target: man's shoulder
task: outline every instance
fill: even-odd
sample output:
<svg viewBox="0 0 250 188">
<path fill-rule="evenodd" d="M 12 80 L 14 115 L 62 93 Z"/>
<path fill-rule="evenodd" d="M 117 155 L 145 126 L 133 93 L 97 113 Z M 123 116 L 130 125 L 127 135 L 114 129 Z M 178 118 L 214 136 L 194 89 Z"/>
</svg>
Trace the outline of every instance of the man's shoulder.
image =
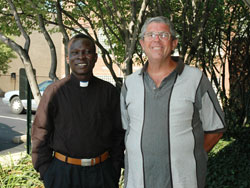
<svg viewBox="0 0 250 188">
<path fill-rule="evenodd" d="M 127 76 L 124 81 L 123 88 L 125 88 L 127 90 L 128 88 L 132 88 L 131 89 L 136 91 L 142 88 L 140 87 L 143 86 L 143 76 L 142 69 L 140 69 L 135 72 Z"/>
<path fill-rule="evenodd" d="M 184 70 L 185 69 L 189 71 L 200 72 L 202 71 L 198 68 L 194 66 L 185 64 L 184 66 Z"/>
<path fill-rule="evenodd" d="M 142 74 L 142 69 L 140 69 L 127 76 L 125 80 L 133 80 L 137 78 L 140 78 L 141 77 L 143 73 Z"/>
<path fill-rule="evenodd" d="M 94 86 L 96 90 L 99 91 L 111 94 L 116 94 L 114 95 L 118 94 L 119 96 L 119 93 L 117 87 L 113 84 L 112 83 L 97 77 L 94 77 L 94 81 L 93 88 Z"/>
<path fill-rule="evenodd" d="M 196 67 L 188 65 L 185 64 L 184 67 L 183 74 L 182 72 L 183 76 L 196 77 L 196 76 L 200 77 L 202 75 L 202 71 Z"/>
<path fill-rule="evenodd" d="M 55 81 L 46 88 L 45 93 L 50 93 L 54 91 L 58 90 L 58 88 L 62 87 L 68 80 L 69 82 L 70 76 L 67 76 L 59 80 L 57 80 Z"/>
<path fill-rule="evenodd" d="M 105 86 L 103 87 L 114 88 L 116 87 L 111 83 L 107 81 L 102 79 L 95 76 L 94 77 L 94 81 L 99 84 Z"/>
</svg>

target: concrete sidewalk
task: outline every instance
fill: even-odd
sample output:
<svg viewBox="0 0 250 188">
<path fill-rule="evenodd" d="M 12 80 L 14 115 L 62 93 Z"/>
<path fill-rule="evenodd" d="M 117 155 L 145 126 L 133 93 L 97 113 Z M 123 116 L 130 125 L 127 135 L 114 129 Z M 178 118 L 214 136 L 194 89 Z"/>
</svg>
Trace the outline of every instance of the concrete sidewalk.
<svg viewBox="0 0 250 188">
<path fill-rule="evenodd" d="M 19 149 L 14 149 L 10 151 L 14 151 L 14 153 L 9 152 L 4 154 L 0 154 L 0 162 L 1 166 L 9 166 L 13 164 L 16 165 L 20 159 L 21 159 L 27 155 L 27 153 L 24 147 L 23 151 L 18 151 L 21 149 L 17 148 Z M 22 136 L 17 136 L 13 137 L 12 142 L 16 144 L 19 144 L 26 143 L 26 135 L 20 135 Z"/>
<path fill-rule="evenodd" d="M 11 164 L 15 165 L 19 162 L 18 161 L 27 155 L 27 152 L 25 151 L 21 152 L 19 152 L 11 154 L 11 153 L 4 155 L 0 155 L 0 163 L 2 167 L 9 166 L 13 165 Z"/>
</svg>

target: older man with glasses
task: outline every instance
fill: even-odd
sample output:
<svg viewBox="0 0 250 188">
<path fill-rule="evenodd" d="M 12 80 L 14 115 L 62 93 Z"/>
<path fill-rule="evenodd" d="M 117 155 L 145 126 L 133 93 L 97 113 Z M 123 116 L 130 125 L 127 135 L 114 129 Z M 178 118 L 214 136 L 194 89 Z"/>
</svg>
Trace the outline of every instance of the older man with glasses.
<svg viewBox="0 0 250 188">
<path fill-rule="evenodd" d="M 156 17 L 147 19 L 141 30 L 140 41 L 143 50 L 147 56 L 148 60 L 144 67 L 140 70 L 127 77 L 122 88 L 121 97 L 121 107 L 123 126 L 126 130 L 125 141 L 126 148 L 125 163 L 125 188 L 203 188 L 205 184 L 207 158 L 207 154 L 219 140 L 226 128 L 223 113 L 216 96 L 209 81 L 205 75 L 198 69 L 184 64 L 182 59 L 171 55 L 178 43 L 175 30 L 172 23 L 166 17 Z"/>
</svg>

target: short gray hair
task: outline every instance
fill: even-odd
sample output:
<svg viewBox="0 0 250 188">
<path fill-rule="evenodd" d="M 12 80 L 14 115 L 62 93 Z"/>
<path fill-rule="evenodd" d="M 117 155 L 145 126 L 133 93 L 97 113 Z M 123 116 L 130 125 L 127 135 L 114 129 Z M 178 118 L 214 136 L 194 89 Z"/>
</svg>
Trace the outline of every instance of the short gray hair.
<svg viewBox="0 0 250 188">
<path fill-rule="evenodd" d="M 143 39 L 144 37 L 144 35 L 149 24 L 153 22 L 159 23 L 163 23 L 170 27 L 170 33 L 172 38 L 175 39 L 177 38 L 177 33 L 172 22 L 167 18 L 162 16 L 157 16 L 159 17 L 155 17 L 147 18 L 144 24 L 141 29 L 141 33 L 139 35 L 140 39 Z"/>
</svg>

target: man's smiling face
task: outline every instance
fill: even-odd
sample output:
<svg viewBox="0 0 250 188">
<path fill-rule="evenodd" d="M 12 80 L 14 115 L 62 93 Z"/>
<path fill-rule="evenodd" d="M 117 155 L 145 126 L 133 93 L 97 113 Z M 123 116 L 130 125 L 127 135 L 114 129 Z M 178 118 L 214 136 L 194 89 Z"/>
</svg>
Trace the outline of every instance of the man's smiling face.
<svg viewBox="0 0 250 188">
<path fill-rule="evenodd" d="M 171 55 L 171 51 L 174 50 L 177 44 L 177 40 L 173 40 L 170 34 L 170 30 L 169 26 L 163 23 L 153 22 L 149 24 L 147 28 L 143 39 L 139 41 L 144 51 L 148 57 L 149 61 L 151 60 L 149 59 L 159 60 L 163 60 L 170 57 Z M 169 34 L 170 37 L 161 37 L 160 39 L 159 33 L 162 33 Z M 151 36 L 150 34 L 152 33 L 156 33 L 156 37 L 155 35 L 154 38 L 150 37 Z"/>
<path fill-rule="evenodd" d="M 95 51 L 94 44 L 89 39 L 85 38 L 77 38 L 70 42 L 69 47 L 69 54 L 68 58 L 69 64 L 73 74 L 78 78 L 79 78 L 82 76 L 88 75 L 92 74 L 93 69 L 95 65 L 97 59 L 97 55 Z"/>
</svg>

